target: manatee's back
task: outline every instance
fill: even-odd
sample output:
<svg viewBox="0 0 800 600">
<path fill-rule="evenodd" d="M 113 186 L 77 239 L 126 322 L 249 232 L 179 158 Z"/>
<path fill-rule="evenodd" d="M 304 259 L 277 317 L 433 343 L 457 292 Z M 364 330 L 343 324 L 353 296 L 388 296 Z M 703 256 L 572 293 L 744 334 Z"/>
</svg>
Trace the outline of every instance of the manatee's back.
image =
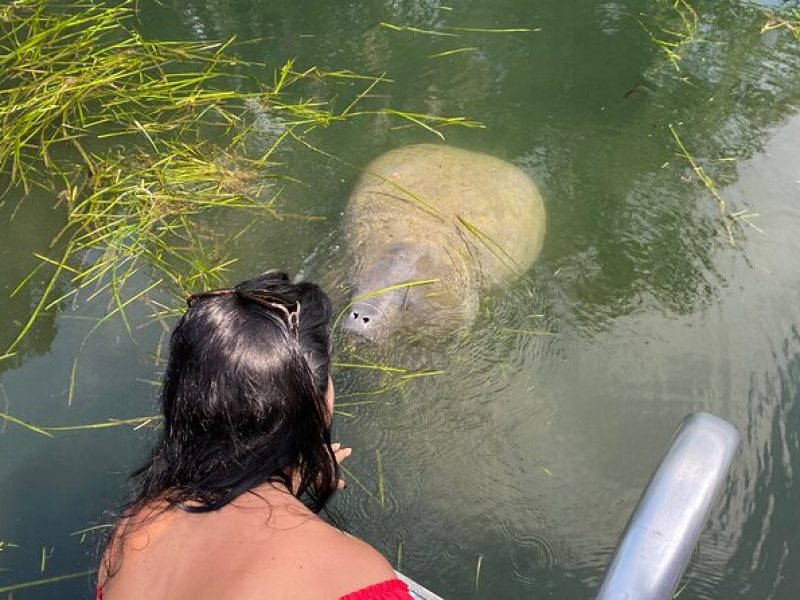
<svg viewBox="0 0 800 600">
<path fill-rule="evenodd" d="M 545 232 L 545 212 L 542 199 L 534 184 L 526 174 L 512 164 L 490 156 L 452 147 L 425 144 L 402 147 L 384 154 L 368 166 L 353 191 L 347 211 L 348 229 L 351 243 L 358 254 L 365 256 L 379 255 L 388 244 L 405 242 L 441 246 L 458 260 L 478 263 L 485 278 L 492 282 L 514 278 L 527 270 L 540 252 Z"/>
</svg>

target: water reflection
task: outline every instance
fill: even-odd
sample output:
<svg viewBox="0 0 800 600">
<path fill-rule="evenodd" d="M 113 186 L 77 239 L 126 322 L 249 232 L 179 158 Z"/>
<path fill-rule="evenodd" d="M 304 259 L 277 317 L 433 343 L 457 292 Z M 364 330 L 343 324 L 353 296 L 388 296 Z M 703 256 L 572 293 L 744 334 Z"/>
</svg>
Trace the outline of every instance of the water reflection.
<svg viewBox="0 0 800 600">
<path fill-rule="evenodd" d="M 0 327 L 0 355 L 4 354 L 26 323 L 32 310 L 37 304 L 47 282 L 45 278 L 52 270 L 47 265 L 26 285 L 19 288 L 13 299 L 9 296 L 18 286 L 41 262 L 33 253 L 40 253 L 57 260 L 63 250 L 61 245 L 49 249 L 50 242 L 65 222 L 63 213 L 52 205 L 56 202 L 52 194 L 37 190 L 21 199 L 12 194 L 7 202 L 0 204 L 0 294 L 3 318 Z M 16 354 L 12 358 L 0 360 L 0 373 L 18 367 L 29 357 L 46 353 L 49 349 L 57 332 L 56 319 L 63 302 L 52 310 L 47 311 L 15 350 Z M 58 297 L 69 288 L 60 280 L 52 297 Z M 0 393 L 0 403 L 4 399 Z"/>
<path fill-rule="evenodd" d="M 767 374 L 762 381 L 754 380 L 750 392 L 751 414 L 745 432 L 748 446 L 755 451 L 740 471 L 741 480 L 752 500 L 742 514 L 735 515 L 741 522 L 741 535 L 735 551 L 725 566 L 725 576 L 743 597 L 757 596 L 775 598 L 790 597 L 800 589 L 800 576 L 794 568 L 792 559 L 800 549 L 796 532 L 800 530 L 800 489 L 795 478 L 800 468 L 800 374 L 800 333 L 795 326 L 780 350 L 780 361 L 785 362 L 776 375 Z"/>
</svg>

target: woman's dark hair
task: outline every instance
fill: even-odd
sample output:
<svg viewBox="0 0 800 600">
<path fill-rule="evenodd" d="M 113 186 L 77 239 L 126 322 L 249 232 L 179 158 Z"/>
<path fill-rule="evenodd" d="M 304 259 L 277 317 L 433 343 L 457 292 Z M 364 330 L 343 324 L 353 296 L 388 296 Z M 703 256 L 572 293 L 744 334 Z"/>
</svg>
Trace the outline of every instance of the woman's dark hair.
<svg viewBox="0 0 800 600">
<path fill-rule="evenodd" d="M 330 335 L 331 302 L 322 290 L 311 282 L 292 283 L 285 273 L 269 272 L 227 289 L 191 295 L 187 310 L 172 333 L 161 397 L 164 424 L 161 436 L 146 463 L 132 474 L 135 496 L 122 512 L 122 518 L 133 516 L 150 504 L 161 501 L 194 513 L 217 510 L 261 484 L 272 481 L 282 483 L 314 513 L 321 511 L 336 489 L 338 469 L 330 441 L 330 416 L 325 400 L 329 379 L 331 348 Z M 125 532 L 115 531 L 110 535 L 117 538 Z M 117 547 L 117 539 L 108 543 Z"/>
</svg>

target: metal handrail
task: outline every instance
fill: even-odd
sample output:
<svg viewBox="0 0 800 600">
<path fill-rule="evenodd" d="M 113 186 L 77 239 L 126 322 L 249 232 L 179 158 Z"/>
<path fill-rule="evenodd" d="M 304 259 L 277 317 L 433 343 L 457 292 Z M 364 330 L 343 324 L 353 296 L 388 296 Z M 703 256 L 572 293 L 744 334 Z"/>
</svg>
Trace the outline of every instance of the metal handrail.
<svg viewBox="0 0 800 600">
<path fill-rule="evenodd" d="M 645 490 L 621 538 L 596 596 L 596 600 L 668 600 L 672 598 L 708 518 L 709 513 L 720 494 L 740 442 L 740 435 L 732 424 L 711 414 L 699 412 L 686 417 L 678 427 L 657 469 Z"/>
</svg>

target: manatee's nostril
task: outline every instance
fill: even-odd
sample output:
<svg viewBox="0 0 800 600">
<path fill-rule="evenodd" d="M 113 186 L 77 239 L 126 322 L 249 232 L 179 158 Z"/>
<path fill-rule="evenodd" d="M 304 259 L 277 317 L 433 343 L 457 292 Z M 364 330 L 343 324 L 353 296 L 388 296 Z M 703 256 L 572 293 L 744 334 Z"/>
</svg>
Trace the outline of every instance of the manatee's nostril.
<svg viewBox="0 0 800 600">
<path fill-rule="evenodd" d="M 365 324 L 369 322 L 371 320 L 367 317 L 363 317 L 363 319 L 362 319 Z"/>
<path fill-rule="evenodd" d="M 353 317 L 354 319 L 358 319 L 359 315 L 358 313 L 354 311 L 353 313 Z"/>
</svg>

